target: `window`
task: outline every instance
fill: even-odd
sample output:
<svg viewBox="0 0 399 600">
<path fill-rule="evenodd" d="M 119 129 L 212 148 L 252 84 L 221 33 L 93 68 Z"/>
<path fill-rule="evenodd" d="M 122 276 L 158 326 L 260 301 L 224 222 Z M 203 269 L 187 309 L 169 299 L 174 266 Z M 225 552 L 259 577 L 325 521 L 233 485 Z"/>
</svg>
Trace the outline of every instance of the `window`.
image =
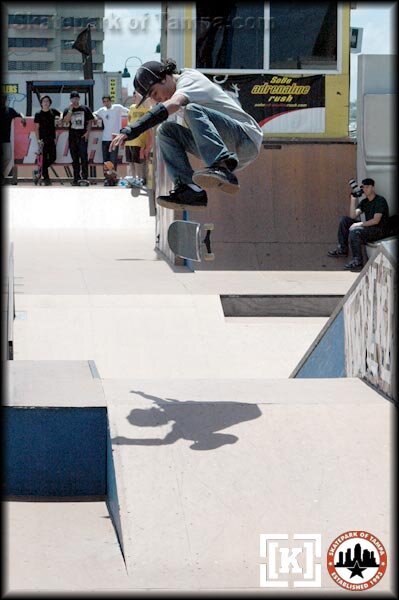
<svg viewBox="0 0 399 600">
<path fill-rule="evenodd" d="M 50 70 L 52 62 L 40 62 L 34 61 L 36 62 L 22 61 L 8 61 L 8 70 L 16 70 L 31 71 L 46 70 Z"/>
<path fill-rule="evenodd" d="M 62 49 L 71 49 L 75 39 L 71 40 L 63 40 L 61 41 L 61 45 Z M 91 46 L 92 50 L 96 49 L 98 46 L 99 42 L 95 40 L 91 40 Z"/>
<path fill-rule="evenodd" d="M 77 29 L 82 29 L 86 27 L 89 23 L 93 25 L 97 28 L 99 28 L 99 18 L 79 17 L 61 17 L 61 27 L 64 29 L 72 29 L 70 28 Z"/>
<path fill-rule="evenodd" d="M 48 26 L 49 22 L 49 15 L 36 15 L 19 13 L 13 14 L 8 15 L 8 21 L 9 25 L 30 25 L 39 27 Z"/>
<path fill-rule="evenodd" d="M 82 63 L 62 62 L 61 65 L 61 70 L 72 71 L 79 71 L 83 69 Z"/>
<path fill-rule="evenodd" d="M 22 47 L 24 48 L 47 47 L 49 39 L 42 38 L 8 38 L 8 48 L 18 48 Z"/>
<path fill-rule="evenodd" d="M 336 69 L 337 63 L 337 8 L 336 3 L 328 2 L 301 4 L 293 2 L 270 2 L 270 69 Z"/>
<path fill-rule="evenodd" d="M 338 69 L 337 57 L 338 39 L 338 13 L 337 2 L 283 2 L 277 1 L 263 2 L 259 1 L 248 2 L 233 2 L 222 8 L 217 8 L 215 3 L 205 2 L 196 2 L 196 68 L 225 72 L 229 70 L 270 71 L 315 71 L 324 72 Z"/>
<path fill-rule="evenodd" d="M 196 40 L 197 58 L 197 68 L 246 69 L 263 69 L 264 23 L 264 7 L 263 2 L 249 3 L 237 3 L 228 4 L 223 8 L 217 8 L 215 3 L 197 2 L 197 36 Z"/>
</svg>

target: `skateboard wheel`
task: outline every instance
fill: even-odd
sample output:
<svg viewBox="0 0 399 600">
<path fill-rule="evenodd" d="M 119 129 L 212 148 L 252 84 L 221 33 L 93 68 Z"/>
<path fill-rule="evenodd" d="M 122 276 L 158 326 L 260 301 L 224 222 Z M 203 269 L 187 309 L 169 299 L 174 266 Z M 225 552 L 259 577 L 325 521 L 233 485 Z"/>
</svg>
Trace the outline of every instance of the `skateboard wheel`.
<svg viewBox="0 0 399 600">
<path fill-rule="evenodd" d="M 131 195 L 134 197 L 138 197 L 140 194 L 140 188 L 136 187 L 131 187 Z"/>
</svg>

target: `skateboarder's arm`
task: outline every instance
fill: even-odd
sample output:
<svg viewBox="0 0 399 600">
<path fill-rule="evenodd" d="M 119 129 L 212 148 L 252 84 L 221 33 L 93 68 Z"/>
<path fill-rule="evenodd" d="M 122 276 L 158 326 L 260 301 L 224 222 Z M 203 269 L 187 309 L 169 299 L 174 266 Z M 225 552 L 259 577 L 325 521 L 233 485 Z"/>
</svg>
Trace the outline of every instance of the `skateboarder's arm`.
<svg viewBox="0 0 399 600">
<path fill-rule="evenodd" d="M 165 121 L 170 115 L 178 111 L 183 106 L 188 103 L 188 98 L 184 94 L 176 93 L 168 100 L 162 103 L 159 103 L 152 107 L 146 114 L 141 117 L 132 125 L 121 129 L 119 134 L 113 139 L 109 147 L 110 151 L 126 140 L 133 140 L 146 131 Z"/>
<path fill-rule="evenodd" d="M 149 446 L 157 446 L 168 445 L 174 443 L 180 439 L 181 437 L 177 430 L 173 429 L 163 439 L 157 438 L 129 438 L 122 436 L 118 436 L 112 439 L 112 442 L 115 444 L 136 445 Z"/>
<path fill-rule="evenodd" d="M 126 140 L 134 140 L 147 130 L 152 128 L 168 119 L 169 114 L 167 109 L 163 103 L 159 103 L 153 107 L 133 124 L 131 126 L 127 126 L 121 129 L 119 134 L 113 139 L 109 147 L 110 151 Z"/>
<path fill-rule="evenodd" d="M 167 110 L 169 115 L 173 114 L 188 103 L 188 97 L 185 95 L 181 93 L 176 93 L 168 100 L 167 100 L 163 103 Z"/>
</svg>

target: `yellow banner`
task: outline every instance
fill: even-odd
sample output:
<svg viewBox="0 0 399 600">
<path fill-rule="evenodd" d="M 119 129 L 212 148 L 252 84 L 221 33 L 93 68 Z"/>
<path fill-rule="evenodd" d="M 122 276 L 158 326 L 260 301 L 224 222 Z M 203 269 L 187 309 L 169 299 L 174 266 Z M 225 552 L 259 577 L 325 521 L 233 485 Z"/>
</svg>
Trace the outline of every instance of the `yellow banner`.
<svg viewBox="0 0 399 600">
<path fill-rule="evenodd" d="M 19 88 L 18 84 L 2 84 L 1 88 L 3 93 L 10 94 L 14 94 L 18 93 L 18 88 Z"/>
<path fill-rule="evenodd" d="M 111 101 L 114 102 L 116 101 L 116 88 L 117 84 L 116 83 L 116 79 L 110 79 L 109 84 L 109 94 L 111 97 Z"/>
</svg>

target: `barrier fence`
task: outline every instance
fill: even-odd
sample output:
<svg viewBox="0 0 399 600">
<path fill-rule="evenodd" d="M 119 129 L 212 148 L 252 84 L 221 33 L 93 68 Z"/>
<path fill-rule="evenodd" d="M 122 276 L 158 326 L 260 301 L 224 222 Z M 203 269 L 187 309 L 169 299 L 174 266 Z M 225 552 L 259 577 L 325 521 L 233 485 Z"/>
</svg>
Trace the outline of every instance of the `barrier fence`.
<svg viewBox="0 0 399 600">
<path fill-rule="evenodd" d="M 13 121 L 11 136 L 12 155 L 6 170 L 8 176 L 12 175 L 13 183 L 26 178 L 31 179 L 31 171 L 35 164 L 38 145 L 35 130 L 34 117 L 26 117 L 26 126 L 24 127 L 19 118 Z M 97 167 L 101 166 L 98 176 L 103 179 L 102 129 L 100 125 L 93 125 L 88 137 L 89 178 L 97 178 Z M 72 175 L 72 158 L 69 150 L 68 129 L 59 125 L 56 129 L 56 160 L 52 167 L 61 167 L 68 180 Z M 118 165 L 122 166 L 121 175 L 125 175 L 126 162 L 125 147 L 121 146 L 118 152 Z M 127 117 L 121 117 L 121 128 L 127 124 Z M 60 174 L 60 169 L 56 169 L 57 173 Z"/>
</svg>

